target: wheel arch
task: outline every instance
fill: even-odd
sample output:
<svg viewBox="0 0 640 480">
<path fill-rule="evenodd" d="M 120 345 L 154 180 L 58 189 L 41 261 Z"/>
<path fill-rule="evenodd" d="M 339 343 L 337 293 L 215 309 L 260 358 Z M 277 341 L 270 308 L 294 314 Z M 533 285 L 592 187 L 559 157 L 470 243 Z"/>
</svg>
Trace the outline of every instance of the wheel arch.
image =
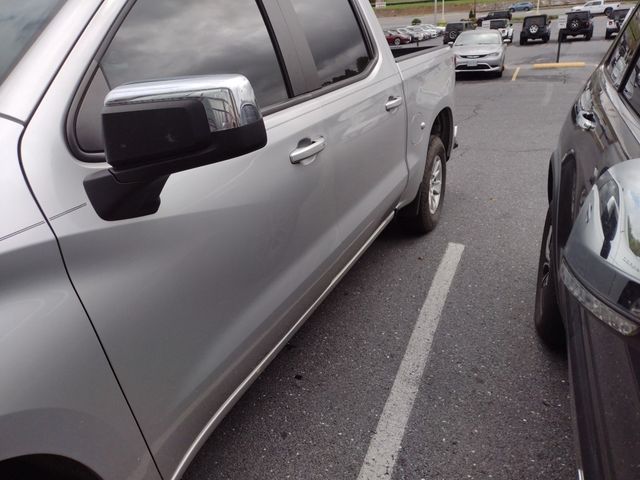
<svg viewBox="0 0 640 480">
<path fill-rule="evenodd" d="M 87 466 L 70 458 L 58 455 L 46 454 L 32 454 L 11 458 L 6 460 L 0 461 L 0 478 L 4 478 L 14 480 L 25 480 L 33 478 L 45 478 L 48 480 L 102 480 L 101 477 Z"/>
<path fill-rule="evenodd" d="M 434 135 L 439 137 L 442 141 L 445 147 L 447 154 L 447 160 L 450 158 L 452 153 L 454 140 L 454 135 L 453 114 L 450 107 L 444 107 L 438 114 L 434 120 L 432 126 L 430 133 L 430 136 Z"/>
</svg>

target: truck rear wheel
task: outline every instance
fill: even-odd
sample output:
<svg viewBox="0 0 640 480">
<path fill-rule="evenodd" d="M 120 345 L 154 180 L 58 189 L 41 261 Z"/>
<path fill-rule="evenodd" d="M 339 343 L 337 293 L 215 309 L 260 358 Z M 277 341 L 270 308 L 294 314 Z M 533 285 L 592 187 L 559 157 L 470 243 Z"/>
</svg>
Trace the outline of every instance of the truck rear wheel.
<svg viewBox="0 0 640 480">
<path fill-rule="evenodd" d="M 417 196 L 413 203 L 407 207 L 408 211 L 415 207 L 415 212 L 404 216 L 404 221 L 408 228 L 418 234 L 427 234 L 435 228 L 439 220 L 445 195 L 446 179 L 446 163 L 447 157 L 446 150 L 439 136 L 431 135 L 429 145 L 424 172 Z"/>
</svg>

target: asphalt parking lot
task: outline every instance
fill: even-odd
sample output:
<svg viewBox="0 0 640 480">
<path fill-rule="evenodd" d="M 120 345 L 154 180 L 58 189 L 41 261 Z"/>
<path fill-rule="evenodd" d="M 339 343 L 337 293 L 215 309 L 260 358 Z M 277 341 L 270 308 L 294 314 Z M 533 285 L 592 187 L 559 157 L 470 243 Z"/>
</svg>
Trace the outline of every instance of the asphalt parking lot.
<svg viewBox="0 0 640 480">
<path fill-rule="evenodd" d="M 592 41 L 574 40 L 562 46 L 562 61 L 585 62 L 582 68 L 535 69 L 533 64 L 555 61 L 557 29 L 547 45 L 509 46 L 506 72 L 500 80 L 477 74 L 457 79 L 456 117 L 460 144 L 448 166 L 446 198 L 442 221 L 435 232 L 421 239 L 407 234 L 396 222 L 388 228 L 234 408 L 207 443 L 184 478 L 189 479 L 356 479 L 361 474 L 381 416 L 390 414 L 390 428 L 399 435 L 400 451 L 391 450 L 395 464 L 393 473 L 372 467 L 382 479 L 528 479 L 567 480 L 575 478 L 570 402 L 566 360 L 547 352 L 537 341 L 532 322 L 538 249 L 545 215 L 547 162 L 557 140 L 558 132 L 580 87 L 611 44 L 604 40 L 604 19 L 598 18 Z M 406 425 L 400 423 L 401 408 L 384 409 L 413 338 L 424 340 L 425 370 L 412 373 L 418 390 L 402 394 L 415 397 Z M 435 329 L 424 334 L 415 326 L 426 320 Z M 427 306 L 441 298 L 442 311 Z M 383 450 L 390 446 L 383 440 L 379 447 Z"/>
</svg>

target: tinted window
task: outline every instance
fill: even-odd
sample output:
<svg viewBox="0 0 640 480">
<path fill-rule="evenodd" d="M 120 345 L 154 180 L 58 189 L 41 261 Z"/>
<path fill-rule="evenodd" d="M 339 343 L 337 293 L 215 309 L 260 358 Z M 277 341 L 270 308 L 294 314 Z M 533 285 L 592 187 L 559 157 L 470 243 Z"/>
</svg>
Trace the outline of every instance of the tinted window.
<svg viewBox="0 0 640 480">
<path fill-rule="evenodd" d="M 102 60 L 101 65 L 110 88 L 126 83 L 162 78 L 210 74 L 243 74 L 250 80 L 255 90 L 258 103 L 263 107 L 285 100 L 288 96 L 280 66 L 264 21 L 255 0 L 220 1 L 216 0 L 138 0 L 120 28 Z"/>
<path fill-rule="evenodd" d="M 636 112 L 640 114 L 640 65 L 636 62 L 626 84 L 623 91 L 623 95 L 629 102 Z"/>
<path fill-rule="evenodd" d="M 0 0 L 0 82 L 4 79 L 20 58 L 45 27 L 64 2 L 64 0 Z"/>
<path fill-rule="evenodd" d="M 544 25 L 548 22 L 547 21 L 546 17 L 541 16 L 537 17 L 529 17 L 525 18 L 524 23 L 524 28 L 525 28 L 533 24 L 539 25 Z"/>
<path fill-rule="evenodd" d="M 630 18 L 624 31 L 619 35 L 619 39 L 607 63 L 607 69 L 611 76 L 615 86 L 619 87 L 626 69 L 634 54 L 638 46 L 640 39 L 640 20 L 638 16 L 638 11 L 637 9 L 631 18 Z"/>
<path fill-rule="evenodd" d="M 617 10 L 613 11 L 609 18 L 611 18 L 617 21 L 622 21 L 627 14 L 629 10 L 625 9 L 626 10 Z"/>
<path fill-rule="evenodd" d="M 370 57 L 354 12 L 349 0 L 291 0 L 301 23 L 310 47 L 318 72 L 321 85 L 325 86 L 361 73 L 368 65 Z"/>
</svg>

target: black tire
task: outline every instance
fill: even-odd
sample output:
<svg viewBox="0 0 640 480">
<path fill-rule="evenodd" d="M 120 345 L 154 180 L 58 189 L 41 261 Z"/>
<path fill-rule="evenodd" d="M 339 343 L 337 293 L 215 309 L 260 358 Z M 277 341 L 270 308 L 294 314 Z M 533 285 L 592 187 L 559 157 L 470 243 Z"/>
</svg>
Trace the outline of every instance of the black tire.
<svg viewBox="0 0 640 480">
<path fill-rule="evenodd" d="M 516 12 L 515 11 L 515 9 L 511 8 L 508 10 L 512 13 Z"/>
<path fill-rule="evenodd" d="M 547 35 L 543 37 L 543 43 L 548 43 L 550 39 L 550 34 L 547 34 Z"/>
<path fill-rule="evenodd" d="M 608 40 L 611 38 L 611 34 L 608 32 L 606 32 L 605 35 L 605 39 Z"/>
<path fill-rule="evenodd" d="M 612 11 L 612 9 L 613 8 L 609 7 L 604 10 L 604 15 L 607 17 L 609 17 Z"/>
<path fill-rule="evenodd" d="M 529 12 L 530 10 L 530 8 L 529 7 L 525 7 L 525 12 Z"/>
<path fill-rule="evenodd" d="M 423 178 L 416 198 L 411 204 L 406 207 L 406 210 L 414 213 L 407 213 L 402 219 L 407 228 L 413 232 L 422 235 L 430 232 L 435 229 L 440 217 L 445 197 L 446 185 L 446 150 L 442 141 L 438 136 L 432 135 L 430 139 Z M 438 158 L 440 159 L 441 171 L 441 175 L 440 196 L 438 205 L 433 214 L 430 208 L 430 186 L 434 167 Z"/>
<path fill-rule="evenodd" d="M 591 40 L 592 36 L 592 34 L 586 34 L 585 36 L 585 40 L 587 41 Z"/>
<path fill-rule="evenodd" d="M 555 267 L 551 249 L 553 234 L 551 222 L 551 208 L 549 208 L 546 216 L 541 245 L 536 285 L 536 293 L 534 317 L 534 324 L 539 337 L 547 347 L 558 352 L 566 349 L 566 336 L 557 299 L 555 287 Z"/>
<path fill-rule="evenodd" d="M 521 36 L 520 39 L 519 43 L 522 47 L 523 46 L 527 44 L 527 39 Z"/>
</svg>

